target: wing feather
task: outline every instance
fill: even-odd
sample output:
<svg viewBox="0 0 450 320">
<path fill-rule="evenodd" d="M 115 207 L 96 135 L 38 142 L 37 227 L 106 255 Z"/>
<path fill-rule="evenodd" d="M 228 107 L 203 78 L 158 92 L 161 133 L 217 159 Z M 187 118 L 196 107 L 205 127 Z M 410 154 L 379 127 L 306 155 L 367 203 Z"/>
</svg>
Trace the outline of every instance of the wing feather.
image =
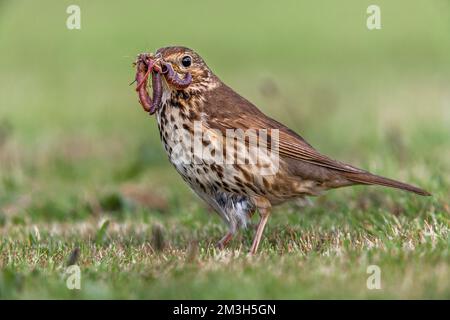
<svg viewBox="0 0 450 320">
<path fill-rule="evenodd" d="M 304 139 L 292 130 L 275 120 L 267 116 L 263 113 L 250 102 L 237 94 L 225 85 L 223 84 L 211 92 L 214 97 L 215 105 L 207 105 L 208 97 L 206 100 L 206 108 L 208 108 L 208 118 L 207 125 L 211 128 L 221 130 L 224 134 L 226 129 L 240 129 L 244 130 L 253 129 L 267 129 L 269 133 L 271 129 L 279 129 L 279 137 L 278 146 L 280 155 L 289 158 L 323 167 L 348 173 L 365 173 L 366 171 L 357 168 L 335 160 L 323 155 L 316 150 Z"/>
</svg>

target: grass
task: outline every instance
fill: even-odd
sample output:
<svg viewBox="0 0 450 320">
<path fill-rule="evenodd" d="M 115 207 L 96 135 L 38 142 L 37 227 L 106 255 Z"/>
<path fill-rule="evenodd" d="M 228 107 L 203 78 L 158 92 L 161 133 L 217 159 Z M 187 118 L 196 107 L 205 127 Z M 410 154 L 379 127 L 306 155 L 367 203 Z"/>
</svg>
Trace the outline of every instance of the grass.
<svg viewBox="0 0 450 320">
<path fill-rule="evenodd" d="M 34 3 L 17 1 L 0 1 L 0 298 L 80 298 L 87 299 L 110 298 L 227 298 L 289 298 L 450 298 L 449 218 L 450 214 L 450 84 L 449 80 L 450 52 L 448 2 L 420 3 L 381 1 L 383 30 L 369 32 L 365 27 L 365 11 L 370 1 L 303 3 L 288 0 L 282 6 L 265 0 L 256 5 L 239 3 L 181 2 L 171 4 L 171 21 L 184 21 L 170 25 L 162 12 L 168 12 L 164 2 L 137 1 L 132 6 L 101 1 L 79 1 L 82 14 L 82 30 L 69 32 L 65 27 L 67 1 Z M 133 89 L 127 85 L 134 75 L 130 65 L 136 53 L 174 43 L 187 45 L 199 51 L 216 73 L 228 84 L 277 119 L 289 125 L 325 154 L 381 174 L 420 185 L 431 192 L 434 197 L 424 198 L 397 191 L 373 187 L 358 187 L 332 191 L 313 200 L 313 206 L 285 205 L 276 209 L 266 231 L 259 256 L 247 258 L 255 226 L 239 234 L 228 249 L 220 253 L 212 246 L 227 231 L 222 222 L 191 193 L 167 161 L 161 147 L 154 121 L 140 111 Z M 67 290 L 65 269 L 70 260 L 81 267 L 81 290 Z M 366 285 L 369 265 L 379 265 L 381 272 L 381 290 L 369 290 Z"/>
</svg>

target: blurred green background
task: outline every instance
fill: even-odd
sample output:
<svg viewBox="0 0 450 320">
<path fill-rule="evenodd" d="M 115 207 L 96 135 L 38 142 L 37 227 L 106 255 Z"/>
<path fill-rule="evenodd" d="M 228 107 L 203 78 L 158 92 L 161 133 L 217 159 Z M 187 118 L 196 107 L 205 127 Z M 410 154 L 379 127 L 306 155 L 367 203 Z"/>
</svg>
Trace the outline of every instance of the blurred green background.
<svg viewBox="0 0 450 320">
<path fill-rule="evenodd" d="M 81 262 L 90 273 L 88 279 L 97 291 L 82 290 L 78 297 L 203 297 L 205 286 L 217 298 L 336 297 L 339 275 L 327 285 L 314 283 L 305 271 L 304 290 L 284 287 L 289 276 L 271 279 L 276 283 L 272 290 L 239 291 L 231 287 L 220 290 L 207 278 L 200 284 L 188 280 L 202 267 L 188 269 L 186 278 L 167 275 L 163 283 L 157 281 L 162 263 L 137 260 L 149 278 L 113 257 L 117 245 L 133 250 L 155 238 L 154 221 L 163 226 L 170 251 L 176 261 L 178 254 L 171 251 L 188 252 L 190 240 L 200 243 L 200 264 L 215 257 L 201 250 L 217 239 L 225 229 L 214 215 L 208 215 L 200 202 L 191 194 L 168 162 L 159 141 L 155 120 L 141 111 L 133 85 L 134 71 L 131 64 L 138 53 L 169 45 L 184 45 L 197 51 L 222 80 L 274 118 L 283 122 L 301 134 L 319 150 L 333 157 L 384 175 L 418 184 L 433 193 L 434 199 L 422 199 L 399 192 L 359 188 L 334 192 L 315 209 L 306 208 L 306 219 L 289 207 L 281 210 L 268 232 L 277 233 L 288 221 L 301 227 L 322 226 L 325 234 L 347 227 L 364 238 L 367 213 L 378 214 L 382 222 L 397 210 L 405 226 L 419 225 L 409 238 L 402 238 L 394 245 L 403 248 L 408 241 L 419 241 L 417 232 L 427 230 L 422 221 L 433 221 L 441 250 L 427 267 L 448 280 L 449 270 L 448 240 L 450 149 L 450 2 L 446 0 L 422 1 L 254 1 L 10 1 L 0 1 L 0 220 L 2 241 L 0 297 L 71 297 L 56 276 L 73 248 L 81 246 Z M 115 284 L 100 276 L 104 270 L 123 276 L 124 268 L 134 277 L 123 296 L 114 291 Z M 367 7 L 371 4 L 380 5 L 382 29 L 370 31 L 366 28 Z M 81 30 L 68 30 L 66 9 L 71 3 L 81 7 Z M 449 286 L 436 290 L 440 277 L 414 297 L 449 296 Z M 412 293 L 407 284 L 399 294 L 395 280 L 387 297 L 409 297 Z M 105 228 L 96 227 L 105 220 L 112 221 L 105 245 L 102 239 Z M 363 289 L 348 290 L 346 297 L 365 297 L 369 294 Z M 309 261 L 311 274 L 322 263 L 321 254 Z M 100 248 L 110 253 L 113 260 L 103 260 L 96 255 Z M 401 275 L 405 272 L 390 261 L 394 271 Z M 244 244 L 251 240 L 251 232 L 244 235 Z M 237 261 L 238 267 L 247 268 L 246 261 Z M 256 268 L 255 278 L 266 277 Z M 387 223 L 375 237 L 382 237 Z M 144 230 L 136 236 L 134 226 Z M 276 256 L 281 253 L 268 243 Z M 43 283 L 38 291 L 32 283 Z M 179 282 L 186 290 L 177 292 Z M 159 287 L 159 294 L 150 288 Z"/>
</svg>

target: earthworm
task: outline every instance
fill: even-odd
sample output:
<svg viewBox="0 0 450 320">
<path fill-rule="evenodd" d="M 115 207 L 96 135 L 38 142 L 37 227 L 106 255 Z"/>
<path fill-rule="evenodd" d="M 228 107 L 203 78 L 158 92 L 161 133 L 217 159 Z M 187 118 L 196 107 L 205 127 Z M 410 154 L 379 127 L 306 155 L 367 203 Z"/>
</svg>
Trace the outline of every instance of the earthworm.
<svg viewBox="0 0 450 320">
<path fill-rule="evenodd" d="M 152 102 L 147 90 L 147 84 L 148 74 L 147 72 L 145 63 L 142 61 L 138 61 L 137 64 L 136 80 L 137 84 L 136 90 L 138 93 L 139 101 L 145 111 L 149 112 L 151 108 Z"/>
<path fill-rule="evenodd" d="M 137 63 L 136 61 L 137 70 L 136 75 L 136 79 L 137 85 L 136 90 L 138 93 L 140 103 L 145 111 L 149 112 L 150 115 L 152 115 L 160 105 L 162 96 L 162 83 L 160 74 L 155 70 L 159 70 L 159 68 L 155 68 L 153 60 L 152 60 L 145 56 L 139 56 Z M 153 100 L 149 95 L 147 88 L 148 78 L 152 73 Z"/>
<path fill-rule="evenodd" d="M 156 111 L 156 109 L 160 107 L 162 96 L 162 82 L 161 75 L 159 72 L 153 71 L 152 73 L 152 77 L 153 97 L 153 102 L 150 109 L 149 113 L 152 114 Z"/>
<path fill-rule="evenodd" d="M 192 77 L 190 73 L 186 73 L 184 79 L 180 79 L 178 75 L 173 69 L 170 63 L 163 63 L 161 71 L 164 75 L 168 83 L 169 83 L 173 86 L 178 90 L 181 90 L 186 88 L 190 85 L 192 81 Z"/>
</svg>

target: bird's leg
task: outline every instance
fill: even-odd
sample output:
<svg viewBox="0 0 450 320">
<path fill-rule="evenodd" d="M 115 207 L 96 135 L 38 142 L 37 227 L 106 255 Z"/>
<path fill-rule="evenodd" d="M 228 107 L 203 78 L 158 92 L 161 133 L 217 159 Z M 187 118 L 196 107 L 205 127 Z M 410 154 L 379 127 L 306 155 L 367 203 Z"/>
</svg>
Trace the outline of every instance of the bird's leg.
<svg viewBox="0 0 450 320">
<path fill-rule="evenodd" d="M 249 253 L 252 255 L 256 254 L 265 226 L 270 215 L 270 209 L 264 208 L 266 209 L 260 209 L 260 215 L 261 217 L 257 227 L 257 230 Z"/>
<path fill-rule="evenodd" d="M 221 250 L 224 249 L 227 244 L 232 240 L 234 233 L 234 231 L 230 230 L 224 237 L 220 239 L 218 243 L 216 245 L 217 248 Z"/>
<path fill-rule="evenodd" d="M 271 208 L 270 203 L 265 198 L 264 201 L 260 201 L 261 203 L 258 207 L 258 211 L 260 215 L 260 220 L 258 224 L 255 236 L 249 254 L 252 255 L 256 254 L 265 226 L 271 213 Z"/>
</svg>

